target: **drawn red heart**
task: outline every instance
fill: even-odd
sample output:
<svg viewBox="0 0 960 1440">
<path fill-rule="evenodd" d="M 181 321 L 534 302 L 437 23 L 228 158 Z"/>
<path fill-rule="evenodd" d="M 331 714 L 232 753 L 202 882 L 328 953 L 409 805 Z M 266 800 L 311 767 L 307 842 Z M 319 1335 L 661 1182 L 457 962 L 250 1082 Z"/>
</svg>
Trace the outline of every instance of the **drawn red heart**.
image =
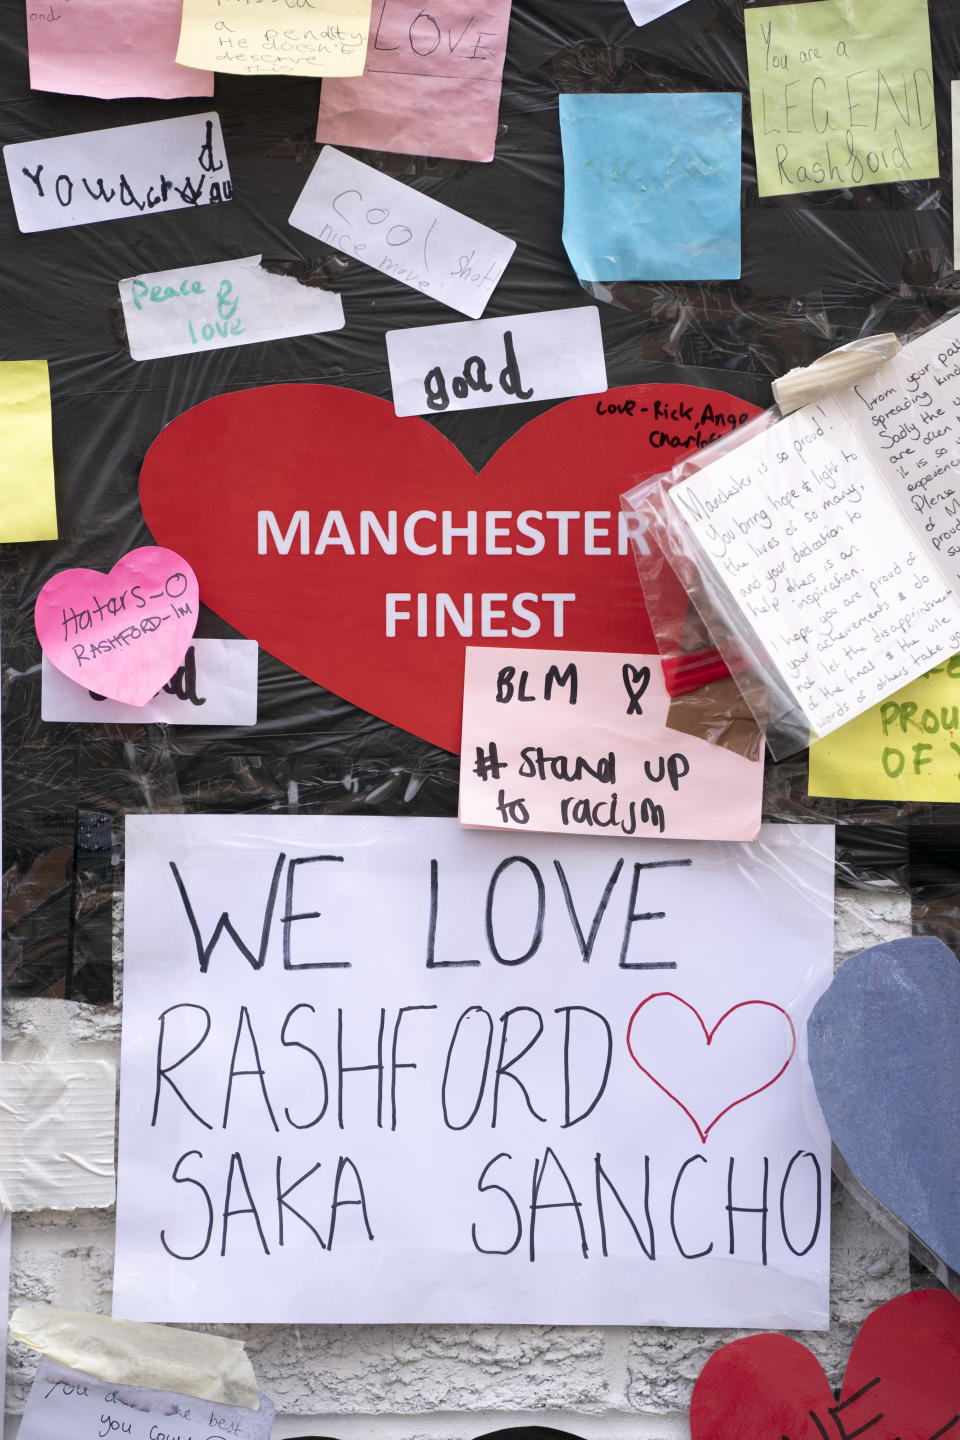
<svg viewBox="0 0 960 1440">
<path fill-rule="evenodd" d="M 720 1348 L 707 1361 L 693 1389 L 690 1419 L 692 1440 L 849 1440 L 860 1434 L 871 1440 L 955 1440 L 960 1434 L 960 1300 L 944 1290 L 919 1290 L 894 1298 L 871 1313 L 861 1327 L 853 1345 L 838 1402 L 818 1361 L 805 1346 L 782 1334 L 764 1334 L 737 1340 Z"/>
<path fill-rule="evenodd" d="M 637 1067 L 687 1115 L 704 1143 L 713 1127 L 727 1112 L 771 1087 L 787 1069 L 796 1050 L 796 1032 L 788 1012 L 774 1002 L 763 1000 L 742 1001 L 728 1008 L 709 1031 L 696 1007 L 672 992 L 658 992 L 647 997 L 634 1011 L 627 1026 L 627 1047 Z M 678 1092 L 684 1084 L 690 1085 L 691 1057 L 685 1039 L 675 1040 L 676 1017 L 669 1016 L 669 1007 L 675 1003 L 690 1013 L 700 1027 L 708 1052 L 722 1026 L 729 1022 L 724 1038 L 730 1049 L 703 1073 L 710 1099 L 701 1103 L 717 1104 L 718 1096 L 726 1100 L 707 1124 L 702 1126 L 687 1090 L 683 1099 Z M 772 1030 L 767 1024 L 765 1036 L 758 1027 L 758 1018 L 768 1019 L 768 1011 L 781 1016 L 784 1024 L 777 1022 Z M 660 1045 L 655 1074 L 647 1051 Z M 767 1052 L 772 1046 L 786 1056 L 771 1060 Z M 646 1008 L 659 1000 L 670 1005 L 657 1007 L 657 1014 Z M 670 1083 L 665 1083 L 664 1067 L 670 1071 Z M 644 1064 L 637 1055 L 638 1049 L 648 1063 Z M 700 1057 L 692 1057 L 698 1066 Z M 729 1023 L 737 1015 L 735 1025 Z"/>
<path fill-rule="evenodd" d="M 719 392 L 674 385 L 630 387 L 571 400 L 530 421 L 497 452 L 479 475 L 439 431 L 418 416 L 398 420 L 390 403 L 353 390 L 316 385 L 280 385 L 229 394 L 206 401 L 170 422 L 146 455 L 141 477 L 142 511 L 155 538 L 188 557 L 198 576 L 204 603 L 274 656 L 354 704 L 451 751 L 459 751 L 464 645 L 486 643 L 643 653 L 655 649 L 632 554 L 616 554 L 620 494 L 640 479 L 670 467 L 694 445 L 732 427 L 704 417 L 704 407 L 736 417 L 757 414 L 756 407 Z M 444 607 L 444 635 L 418 636 L 418 600 L 394 604 L 413 616 L 386 633 L 386 594 L 451 595 L 463 624 L 464 594 L 472 595 L 477 632 L 483 594 L 510 598 L 490 602 L 492 630 L 524 630 L 533 623 L 512 610 L 513 596 L 575 594 L 577 601 L 563 603 L 563 635 L 553 635 L 556 601 L 526 605 L 541 623 L 537 634 L 463 636 Z M 570 554 L 557 554 L 561 520 L 538 522 L 549 541 L 538 554 L 483 554 L 484 512 L 611 512 L 613 535 L 604 540 L 595 517 L 592 547 L 611 546 L 613 555 L 584 554 L 585 521 L 569 520 Z M 398 511 L 398 532 L 413 511 L 452 512 L 454 526 L 467 526 L 466 511 L 478 511 L 478 554 L 468 555 L 464 538 L 451 537 L 452 555 L 409 553 L 398 538 L 397 554 L 384 555 L 375 534 L 368 533 L 369 555 L 360 554 L 359 518 L 362 510 L 375 511 L 389 539 L 388 510 Z M 309 551 L 314 551 L 327 511 L 341 511 L 347 531 L 321 555 L 300 553 L 300 531 L 295 529 L 289 554 L 280 554 L 267 528 L 267 554 L 258 554 L 258 516 L 272 510 L 282 539 L 295 512 L 310 511 Z M 422 516 L 411 528 L 414 542 L 424 547 L 437 542 L 440 525 Z M 537 545 L 501 516 L 492 523 L 510 528 L 510 537 L 493 535 L 494 546 Z M 428 599 L 425 614 L 434 633 L 436 600 Z M 656 443 L 665 435 L 688 448 Z"/>
</svg>

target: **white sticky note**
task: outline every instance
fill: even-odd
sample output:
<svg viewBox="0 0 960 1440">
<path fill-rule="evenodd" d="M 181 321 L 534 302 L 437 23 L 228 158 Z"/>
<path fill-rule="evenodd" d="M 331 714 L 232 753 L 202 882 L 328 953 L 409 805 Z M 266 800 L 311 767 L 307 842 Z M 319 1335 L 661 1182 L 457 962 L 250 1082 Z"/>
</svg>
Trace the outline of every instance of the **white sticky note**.
<svg viewBox="0 0 960 1440">
<path fill-rule="evenodd" d="M 554 311 L 390 331 L 385 334 L 396 414 L 403 416 L 513 404 L 602 392 L 608 387 L 598 309 L 588 306 Z"/>
<path fill-rule="evenodd" d="M 115 1067 L 107 1061 L 63 1059 L 0 1063 L 0 1181 L 6 1206 L 13 1211 L 48 1209 L 66 1210 L 110 1206 L 114 1198 L 114 1144 L 116 1085 Z"/>
<path fill-rule="evenodd" d="M 27 233 L 195 207 L 229 200 L 233 193 L 218 114 L 206 113 L 9 144 L 2 149 L 19 229 Z"/>
<path fill-rule="evenodd" d="M 289 218 L 292 225 L 410 287 L 473 318 L 480 317 L 515 248 L 515 242 L 405 184 L 379 172 L 328 145 L 320 155 Z"/>
<path fill-rule="evenodd" d="M 119 286 L 131 356 L 139 361 L 319 333 L 344 327 L 342 300 L 335 292 L 301 285 L 295 278 L 273 274 L 260 266 L 261 255 L 146 274 L 121 280 Z"/>
<path fill-rule="evenodd" d="M 200 1437 L 229 1436 L 239 1440 L 269 1440 L 275 1412 L 273 1402 L 261 1392 L 258 1411 L 204 1400 L 191 1394 L 149 1389 L 102 1380 L 44 1356 L 41 1360 L 20 1425 L 19 1440 L 115 1440 L 193 1440 Z"/>
<path fill-rule="evenodd" d="M 46 722 L 134 723 L 160 723 L 186 725 L 252 725 L 256 723 L 258 687 L 258 646 L 254 640 L 215 639 L 194 639 L 182 664 L 161 691 L 143 706 L 135 706 L 107 698 L 98 700 L 95 693 L 69 679 L 42 656 L 42 719 Z"/>
</svg>

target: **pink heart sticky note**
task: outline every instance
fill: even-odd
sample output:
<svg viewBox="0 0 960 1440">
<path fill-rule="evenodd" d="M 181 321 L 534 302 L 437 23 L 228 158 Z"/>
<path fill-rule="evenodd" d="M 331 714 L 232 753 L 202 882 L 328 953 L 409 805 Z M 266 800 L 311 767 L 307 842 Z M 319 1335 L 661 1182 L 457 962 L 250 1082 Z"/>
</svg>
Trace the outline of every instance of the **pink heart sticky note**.
<svg viewBox="0 0 960 1440">
<path fill-rule="evenodd" d="M 111 699 L 134 705 L 145 705 L 182 663 L 198 621 L 199 586 L 192 568 L 179 554 L 162 547 L 149 546 L 130 551 L 106 574 L 90 569 L 72 569 L 59 572 L 42 587 L 35 606 L 35 624 L 40 643 L 50 662 L 72 681 Z"/>
</svg>

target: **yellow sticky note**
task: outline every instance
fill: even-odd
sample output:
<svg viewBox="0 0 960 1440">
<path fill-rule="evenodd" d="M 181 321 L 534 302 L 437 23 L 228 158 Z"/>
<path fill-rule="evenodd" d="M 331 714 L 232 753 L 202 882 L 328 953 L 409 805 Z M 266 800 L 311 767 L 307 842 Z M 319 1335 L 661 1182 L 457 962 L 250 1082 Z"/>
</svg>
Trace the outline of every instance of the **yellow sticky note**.
<svg viewBox="0 0 960 1440">
<path fill-rule="evenodd" d="M 46 360 L 0 362 L 0 542 L 34 541 L 56 539 L 58 535 L 52 450 L 51 409 L 48 367 Z"/>
<path fill-rule="evenodd" d="M 254 6 L 247 0 L 184 0 L 177 64 L 242 75 L 358 76 L 363 72 L 370 24 L 371 0 L 313 0 L 308 9 L 291 9 L 288 0 L 258 0 Z"/>
<path fill-rule="evenodd" d="M 808 792 L 812 796 L 903 801 L 960 802 L 960 655 L 956 655 L 810 747 Z"/>
<path fill-rule="evenodd" d="M 760 196 L 818 191 L 939 176 L 930 35 L 927 0 L 809 0 L 802 4 L 746 9 L 744 15 L 759 190 Z"/>
</svg>

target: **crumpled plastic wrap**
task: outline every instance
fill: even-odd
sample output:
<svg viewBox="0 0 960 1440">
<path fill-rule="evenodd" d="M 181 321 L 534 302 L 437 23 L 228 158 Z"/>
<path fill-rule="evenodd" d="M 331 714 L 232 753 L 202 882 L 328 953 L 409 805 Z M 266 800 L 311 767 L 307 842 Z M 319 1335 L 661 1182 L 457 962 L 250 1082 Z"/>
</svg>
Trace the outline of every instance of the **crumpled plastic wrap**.
<svg viewBox="0 0 960 1440">
<path fill-rule="evenodd" d="M 49 575 L 72 564 L 107 569 L 123 552 L 151 542 L 138 505 L 137 480 L 144 453 L 165 423 L 208 396 L 283 380 L 341 384 L 389 397 L 384 331 L 453 320 L 461 317 L 291 228 L 286 220 L 319 150 L 314 140 L 320 81 L 217 76 L 215 101 L 96 100 L 29 91 L 22 0 L 0 0 L 0 144 L 214 109 L 220 114 L 235 190 L 230 204 L 23 236 L 17 229 L 5 181 L 0 178 L 0 289 L 3 295 L 2 357 L 50 359 L 60 542 L 4 547 L 2 558 L 5 963 L 8 995 L 63 995 L 99 1003 L 112 1001 L 111 947 L 124 811 L 337 811 L 454 815 L 458 773 L 457 758 L 360 711 L 263 654 L 260 669 L 260 719 L 256 728 L 165 729 L 159 726 L 45 725 L 40 718 L 40 655 L 31 619 L 35 596 Z M 949 86 L 960 50 L 960 0 L 930 4 L 943 179 L 760 200 L 756 189 L 748 103 L 743 107 L 743 279 L 705 284 L 620 284 L 598 289 L 610 385 L 671 380 L 714 387 L 766 407 L 773 378 L 852 338 L 928 325 L 956 303 L 949 187 Z M 357 151 L 359 157 L 518 241 L 517 251 L 487 310 L 492 315 L 563 307 L 585 299 L 561 242 L 562 166 L 557 110 L 559 91 L 747 90 L 741 5 L 726 0 L 693 0 L 639 31 L 619 0 L 514 0 L 495 160 L 490 165 Z M 125 345 L 117 281 L 136 274 L 258 253 L 269 268 L 341 292 L 348 324 L 339 332 L 176 359 L 134 363 Z M 538 410 L 529 405 L 430 418 L 477 467 Z M 776 812 L 800 820 L 856 808 L 804 800 L 805 784 L 789 766 L 771 776 Z M 199 636 L 233 633 L 205 611 Z"/>
</svg>

